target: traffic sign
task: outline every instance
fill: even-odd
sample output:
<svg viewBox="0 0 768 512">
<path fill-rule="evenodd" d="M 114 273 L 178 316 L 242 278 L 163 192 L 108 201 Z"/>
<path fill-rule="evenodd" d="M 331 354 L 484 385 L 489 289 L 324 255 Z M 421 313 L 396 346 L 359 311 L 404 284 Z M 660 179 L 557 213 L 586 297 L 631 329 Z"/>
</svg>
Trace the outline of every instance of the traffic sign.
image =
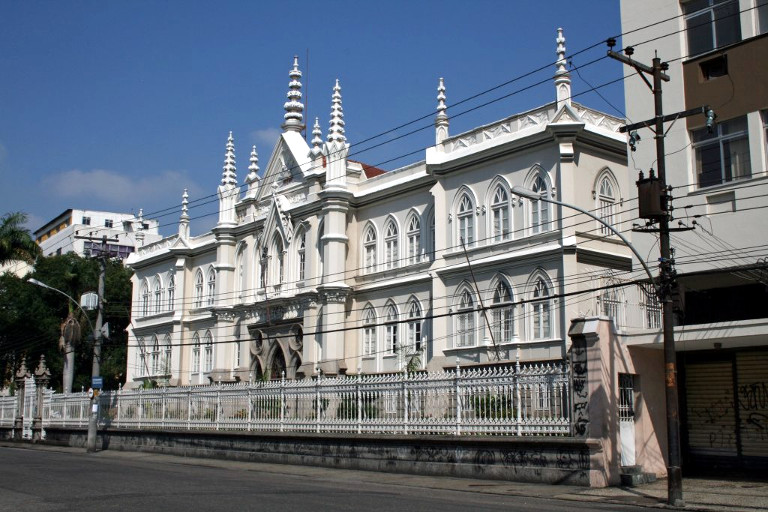
<svg viewBox="0 0 768 512">
<path fill-rule="evenodd" d="M 97 389 L 101 389 L 103 386 L 103 378 L 100 376 L 94 376 L 96 377 L 92 377 L 92 387 Z"/>
</svg>

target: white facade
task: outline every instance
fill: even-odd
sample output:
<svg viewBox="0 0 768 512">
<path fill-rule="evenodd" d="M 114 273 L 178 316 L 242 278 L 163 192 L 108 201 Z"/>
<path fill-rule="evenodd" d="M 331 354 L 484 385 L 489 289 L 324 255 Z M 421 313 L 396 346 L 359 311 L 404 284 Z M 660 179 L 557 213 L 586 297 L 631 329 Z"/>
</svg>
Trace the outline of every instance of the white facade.
<svg viewBox="0 0 768 512">
<path fill-rule="evenodd" d="M 35 231 L 34 236 L 44 255 L 49 256 L 74 252 L 81 256 L 90 254 L 93 243 L 100 244 L 103 236 L 107 236 L 110 252 L 124 259 L 138 247 L 146 243 L 152 243 L 162 239 L 159 233 L 159 221 L 152 219 L 143 219 L 141 212 L 138 217 L 133 214 L 74 209 L 70 208 Z M 93 238 L 93 242 L 86 238 Z"/>
<path fill-rule="evenodd" d="M 300 133 L 304 126 L 299 65 L 294 59 L 283 130 L 261 178 L 254 147 L 242 192 L 237 184 L 234 139 L 230 133 L 219 192 L 220 219 L 213 231 L 190 238 L 186 194 L 178 234 L 138 249 L 127 262 L 135 272 L 127 377 L 129 387 L 150 380 L 177 385 L 278 377 L 296 378 L 322 374 L 387 373 L 419 368 L 438 369 L 457 365 L 561 360 L 566 354 L 568 320 L 594 308 L 594 285 L 606 283 L 613 273 L 631 269 L 631 252 L 593 220 L 545 202 L 528 200 L 511 193 L 515 185 L 598 212 L 619 229 L 624 225 L 623 202 L 628 189 L 625 138 L 617 131 L 623 121 L 571 102 L 563 36 L 558 33 L 557 102 L 450 137 L 443 80 L 439 82 L 435 145 L 427 150 L 424 160 L 387 173 L 347 158 L 340 84 L 333 87 L 331 120 L 326 142 L 316 121 L 308 144 Z"/>
</svg>

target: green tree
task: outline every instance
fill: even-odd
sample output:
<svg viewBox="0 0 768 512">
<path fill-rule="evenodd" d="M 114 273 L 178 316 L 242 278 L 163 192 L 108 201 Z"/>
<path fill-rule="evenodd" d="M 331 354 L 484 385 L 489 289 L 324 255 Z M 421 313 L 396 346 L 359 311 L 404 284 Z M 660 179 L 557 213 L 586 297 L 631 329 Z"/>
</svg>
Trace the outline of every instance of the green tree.
<svg viewBox="0 0 768 512">
<path fill-rule="evenodd" d="M 5 386 L 11 383 L 14 371 L 25 357 L 29 366 L 35 365 L 43 353 L 52 374 L 51 386 L 60 390 L 62 385 L 63 358 L 58 348 L 61 324 L 70 312 L 71 303 L 58 293 L 35 286 L 11 274 L 0 275 L 0 375 Z M 104 321 L 109 323 L 109 339 L 103 340 L 101 368 L 105 389 L 115 389 L 125 379 L 127 334 L 125 330 L 130 320 L 131 272 L 118 261 L 108 261 L 104 302 Z M 77 300 L 84 292 L 97 290 L 99 270 L 97 260 L 81 258 L 72 252 L 64 255 L 38 258 L 34 270 L 29 276 L 66 293 Z M 75 348 L 75 372 L 73 391 L 90 385 L 93 348 L 93 338 L 89 323 L 78 308 L 73 309 L 74 316 L 80 322 L 83 341 Z M 91 323 L 95 323 L 96 311 L 88 312 Z"/>
<path fill-rule="evenodd" d="M 27 228 L 23 227 L 27 220 L 27 215 L 22 212 L 6 213 L 0 220 L 0 265 L 13 261 L 20 260 L 26 261 L 32 263 L 40 253 L 40 249 Z"/>
</svg>

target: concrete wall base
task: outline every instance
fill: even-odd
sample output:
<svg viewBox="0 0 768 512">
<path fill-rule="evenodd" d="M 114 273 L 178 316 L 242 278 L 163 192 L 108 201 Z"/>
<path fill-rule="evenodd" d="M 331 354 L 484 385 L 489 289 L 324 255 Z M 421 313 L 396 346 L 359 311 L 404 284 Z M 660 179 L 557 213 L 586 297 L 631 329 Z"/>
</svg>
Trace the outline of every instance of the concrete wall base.
<svg viewBox="0 0 768 512">
<path fill-rule="evenodd" d="M 253 462 L 274 463 L 413 474 L 603 487 L 608 484 L 604 471 L 600 466 L 602 445 L 599 441 L 569 438 L 544 438 L 401 436 L 259 433 L 153 431 L 143 430 L 112 429 L 99 431 L 97 447 L 104 449 L 161 453 L 181 456 L 204 457 Z M 48 428 L 45 444 L 85 447 L 88 432 L 84 429 Z"/>
</svg>

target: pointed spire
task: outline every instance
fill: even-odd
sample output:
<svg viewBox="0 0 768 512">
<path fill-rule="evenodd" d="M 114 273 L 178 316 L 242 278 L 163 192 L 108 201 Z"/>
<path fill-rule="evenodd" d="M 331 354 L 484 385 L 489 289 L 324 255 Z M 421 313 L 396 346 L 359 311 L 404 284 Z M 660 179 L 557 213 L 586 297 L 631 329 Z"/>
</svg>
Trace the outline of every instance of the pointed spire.
<svg viewBox="0 0 768 512">
<path fill-rule="evenodd" d="M 189 222 L 190 218 L 188 214 L 188 192 L 186 188 L 185 188 L 182 195 L 181 214 L 179 224 L 179 238 L 185 239 L 189 238 Z"/>
<path fill-rule="evenodd" d="M 225 162 L 223 167 L 222 180 L 222 184 L 225 185 L 231 184 L 236 185 L 237 183 L 236 171 L 235 148 L 232 132 L 230 130 L 226 147 Z"/>
<path fill-rule="evenodd" d="M 446 90 L 442 76 L 439 80 L 439 84 L 437 89 L 438 93 L 437 98 L 438 102 L 437 109 L 437 115 L 435 120 L 436 134 L 436 144 L 441 144 L 448 136 L 449 119 L 446 112 L 447 108 L 445 101 L 446 97 L 445 92 Z"/>
<path fill-rule="evenodd" d="M 188 189 L 185 188 L 183 191 L 182 200 L 182 210 L 181 219 L 183 220 L 187 220 L 189 219 L 188 210 Z"/>
<path fill-rule="evenodd" d="M 342 143 L 346 141 L 344 125 L 341 90 L 339 79 L 336 79 L 332 97 L 332 107 L 329 132 L 327 140 L 330 142 L 337 141 Z"/>
<path fill-rule="evenodd" d="M 558 109 L 564 104 L 571 105 L 571 82 L 569 73 L 567 67 L 565 40 L 562 28 L 558 28 L 556 41 L 557 43 L 557 55 L 555 79 L 557 106 Z"/>
<path fill-rule="evenodd" d="M 302 97 L 301 89 L 302 85 L 300 81 L 302 74 L 298 67 L 298 56 L 294 56 L 293 68 L 289 73 L 290 80 L 289 85 L 289 90 L 287 94 L 288 101 L 285 102 L 284 107 L 286 112 L 284 116 L 285 121 L 282 126 L 284 131 L 293 131 L 300 132 L 304 129 L 303 118 L 303 112 L 304 106 L 301 101 Z"/>
<path fill-rule="evenodd" d="M 318 118 L 316 117 L 312 132 L 313 139 L 311 140 L 312 148 L 310 152 L 313 159 L 322 152 L 322 145 L 323 141 L 322 137 L 322 133 Z"/>
<path fill-rule="evenodd" d="M 245 180 L 247 187 L 246 197 L 256 197 L 257 191 L 260 181 L 258 175 L 259 168 L 258 163 L 258 157 L 255 144 L 250 154 L 250 159 L 249 172 Z"/>
<path fill-rule="evenodd" d="M 257 173 L 259 171 L 257 150 L 255 145 L 253 145 L 250 157 L 249 173 L 246 178 L 246 183 L 250 183 L 258 179 Z"/>
</svg>

